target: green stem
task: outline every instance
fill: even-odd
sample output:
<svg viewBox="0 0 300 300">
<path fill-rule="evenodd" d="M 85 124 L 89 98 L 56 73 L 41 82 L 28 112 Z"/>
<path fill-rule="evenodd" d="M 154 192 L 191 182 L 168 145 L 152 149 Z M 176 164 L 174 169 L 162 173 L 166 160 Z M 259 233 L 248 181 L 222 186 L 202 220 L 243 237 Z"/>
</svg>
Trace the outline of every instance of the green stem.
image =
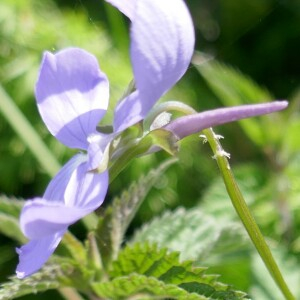
<svg viewBox="0 0 300 300">
<path fill-rule="evenodd" d="M 277 285 L 287 300 L 295 300 L 284 279 L 277 264 L 276 263 L 268 246 L 245 201 L 232 172 L 227 157 L 227 153 L 223 149 L 218 138 L 211 128 L 203 131 L 208 141 L 216 159 L 228 193 L 231 199 L 233 205 L 259 254 L 274 280 Z"/>
</svg>

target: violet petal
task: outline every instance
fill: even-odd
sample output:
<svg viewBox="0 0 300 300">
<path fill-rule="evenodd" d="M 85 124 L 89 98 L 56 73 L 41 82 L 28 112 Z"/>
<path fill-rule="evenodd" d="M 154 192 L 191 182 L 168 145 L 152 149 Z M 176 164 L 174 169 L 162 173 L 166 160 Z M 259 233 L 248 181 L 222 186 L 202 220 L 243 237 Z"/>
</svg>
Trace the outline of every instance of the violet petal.
<svg viewBox="0 0 300 300">
<path fill-rule="evenodd" d="M 72 174 L 77 167 L 81 164 L 86 162 L 87 160 L 87 155 L 85 154 L 79 153 L 71 158 L 61 169 L 50 182 L 43 196 L 44 199 L 47 199 L 47 201 L 54 201 L 58 202 L 65 203 L 64 197 L 64 193 L 70 180 Z"/>
<path fill-rule="evenodd" d="M 38 240 L 33 240 L 29 242 L 25 245 L 17 249 L 17 253 L 19 254 L 19 263 L 16 270 L 17 277 L 21 279 L 30 275 L 35 272 L 39 270 L 52 254 L 58 245 L 65 231 L 61 231 L 54 234 L 55 235 L 48 236 Z"/>
<path fill-rule="evenodd" d="M 20 217 L 20 223 L 21 229 L 25 236 L 30 239 L 38 239 L 55 233 L 62 230 L 82 218 L 96 209 L 103 203 L 108 187 L 108 171 L 101 173 L 87 172 L 88 164 L 86 163 L 82 163 L 72 172 L 65 190 L 62 190 L 61 193 L 57 193 L 51 194 L 64 198 L 60 199 L 55 199 L 39 198 L 27 201 L 22 210 Z"/>
<path fill-rule="evenodd" d="M 190 14 L 183 0 L 136 0 L 134 15 L 130 17 L 132 22 L 131 29 L 131 47 L 130 51 L 136 85 L 138 92 L 122 100 L 117 106 L 115 113 L 114 127 L 115 131 L 121 131 L 137 122 L 145 117 L 156 101 L 176 83 L 183 75 L 186 71 L 190 62 L 194 47 L 194 30 Z M 119 5 L 120 9 L 123 8 L 124 5 Z"/>
<path fill-rule="evenodd" d="M 42 239 L 45 237 L 49 236 L 66 229 L 67 227 L 75 222 L 92 211 L 89 209 L 74 207 L 69 207 L 59 202 L 50 201 L 40 198 L 35 198 L 35 199 L 27 201 L 22 210 L 20 220 L 20 226 L 22 231 L 26 237 L 32 240 L 35 239 Z"/>
<path fill-rule="evenodd" d="M 65 205 L 69 207 L 76 207 L 80 208 L 84 210 L 88 210 L 92 211 L 99 207 L 103 202 L 107 192 L 109 182 L 108 170 L 101 173 L 98 173 L 94 171 L 88 171 L 89 166 L 86 162 L 86 164 L 82 164 L 77 167 L 72 174 L 72 175 L 65 191 Z"/>
<path fill-rule="evenodd" d="M 38 80 L 36 86 L 36 95 L 38 107 L 41 115 L 50 132 L 59 140 L 68 147 L 74 148 L 87 149 L 87 136 L 95 131 L 96 126 L 107 110 L 108 104 L 109 92 L 108 81 L 106 75 L 100 71 L 98 63 L 94 56 L 83 50 L 76 48 L 69 48 L 54 54 L 45 51 Z"/>
<path fill-rule="evenodd" d="M 133 19 L 135 7 L 137 0 L 106 0 L 106 2 L 107 2 L 114 6 L 130 19 Z"/>
</svg>

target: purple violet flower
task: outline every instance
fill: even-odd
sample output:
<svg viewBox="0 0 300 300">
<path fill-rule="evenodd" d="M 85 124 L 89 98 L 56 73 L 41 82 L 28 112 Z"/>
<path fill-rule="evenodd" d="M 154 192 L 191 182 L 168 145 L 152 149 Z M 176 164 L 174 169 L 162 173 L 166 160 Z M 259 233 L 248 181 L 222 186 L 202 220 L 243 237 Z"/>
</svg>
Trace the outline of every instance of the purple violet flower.
<svg viewBox="0 0 300 300">
<path fill-rule="evenodd" d="M 87 151 L 87 154 L 77 154 L 62 168 L 49 184 L 43 197 L 27 201 L 21 213 L 20 220 L 21 229 L 30 242 L 16 250 L 20 256 L 16 273 L 19 278 L 23 278 L 39 270 L 52 254 L 69 226 L 101 205 L 107 192 L 108 184 L 108 170 L 101 173 L 95 171 L 102 159 L 106 147 L 115 135 L 144 118 L 157 100 L 177 82 L 185 72 L 190 62 L 194 46 L 194 30 L 190 15 L 183 0 L 135 0 L 127 1 L 111 0 L 110 3 L 115 6 L 131 20 L 131 45 L 130 52 L 136 86 L 136 90 L 117 105 L 114 118 L 114 135 L 105 135 L 96 131 L 96 126 L 107 110 L 109 94 L 109 84 L 106 76 L 100 69 L 95 57 L 81 49 L 70 48 L 54 54 L 48 52 L 44 54 L 39 76 L 36 86 L 36 96 L 38 108 L 42 118 L 52 135 L 68 147 Z"/>
<path fill-rule="evenodd" d="M 131 44 L 130 51 L 136 90 L 117 104 L 114 116 L 113 134 L 104 134 L 97 131 L 96 127 L 108 108 L 109 90 L 108 78 L 100 69 L 95 57 L 83 50 L 76 48 L 70 48 L 51 55 L 48 51 L 44 54 L 36 87 L 36 96 L 38 108 L 42 118 L 52 135 L 68 147 L 82 150 L 86 152 L 77 154 L 67 162 L 49 184 L 42 198 L 35 198 L 26 202 L 21 213 L 20 222 L 22 231 L 29 240 L 27 244 L 18 249 L 19 261 L 16 272 L 18 278 L 24 278 L 39 270 L 55 250 L 69 226 L 101 205 L 105 197 L 109 182 L 108 169 L 98 173 L 98 168 L 104 158 L 107 147 L 114 138 L 130 126 L 144 119 L 158 99 L 170 89 L 185 73 L 192 57 L 194 46 L 194 30 L 190 15 L 183 0 L 107 0 L 127 16 L 131 21 Z M 163 122 L 158 126 L 171 132 L 179 139 L 200 131 L 205 128 L 248 117 L 280 110 L 287 106 L 287 102 L 276 102 L 265 104 L 226 108 L 194 114 L 169 122 Z"/>
</svg>

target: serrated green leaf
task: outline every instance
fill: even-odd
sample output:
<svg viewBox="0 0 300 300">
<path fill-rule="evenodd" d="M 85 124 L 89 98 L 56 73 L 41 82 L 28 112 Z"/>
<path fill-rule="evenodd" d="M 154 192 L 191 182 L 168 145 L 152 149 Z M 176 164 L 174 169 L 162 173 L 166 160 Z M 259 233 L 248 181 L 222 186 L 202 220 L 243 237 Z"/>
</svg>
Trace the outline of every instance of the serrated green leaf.
<svg viewBox="0 0 300 300">
<path fill-rule="evenodd" d="M 180 251 L 181 259 L 193 259 L 201 261 L 207 261 L 214 254 L 222 253 L 223 254 L 236 250 L 241 251 L 246 250 L 249 244 L 243 228 L 238 223 L 224 219 L 218 219 L 213 216 L 205 213 L 198 208 L 187 210 L 180 208 L 173 212 L 167 212 L 160 217 L 155 219 L 150 223 L 146 225 L 140 230 L 135 233 L 132 243 L 149 241 L 176 251 Z"/>
<path fill-rule="evenodd" d="M 245 104 L 258 103 L 270 101 L 275 98 L 265 89 L 261 87 L 248 77 L 239 71 L 234 69 L 231 67 L 212 59 L 203 59 L 203 55 L 196 53 L 193 62 L 196 67 L 214 93 L 218 96 L 219 100 L 226 106 L 232 106 Z M 275 122 L 278 125 L 282 120 L 275 114 L 270 115 L 272 116 L 254 118 L 238 121 L 244 131 L 254 143 L 260 146 L 276 141 L 281 137 L 280 130 L 272 130 Z"/>
<path fill-rule="evenodd" d="M 92 285 L 95 292 L 99 297 L 103 297 L 106 299 L 133 299 L 146 300 L 155 299 L 170 299 L 203 300 L 213 299 L 195 293 L 191 293 L 182 288 L 172 284 L 167 284 L 153 277 L 148 277 L 143 275 L 137 274 L 130 274 L 130 275 L 117 278 L 109 282 L 99 283 L 95 283 Z"/>
<path fill-rule="evenodd" d="M 188 261 L 180 262 L 179 257 L 179 252 L 171 252 L 165 248 L 159 248 L 153 244 L 151 245 L 147 244 L 136 244 L 131 247 L 127 247 L 120 252 L 117 260 L 113 262 L 112 268 L 108 274 L 113 280 L 105 286 L 98 284 L 93 285 L 95 289 L 102 293 L 108 291 L 116 294 L 110 294 L 113 299 L 117 299 L 122 296 L 117 293 L 129 292 L 128 296 L 147 291 L 151 295 L 158 295 L 166 297 L 176 297 L 173 299 L 190 299 L 185 298 L 179 294 L 160 294 L 162 289 L 158 289 L 158 285 L 165 288 L 173 287 L 173 290 L 179 289 L 178 292 L 182 289 L 189 293 L 184 295 L 184 297 L 189 296 L 193 297 L 197 295 L 202 297 L 193 299 L 245 299 L 244 293 L 231 290 L 229 286 L 221 283 L 217 281 L 217 276 L 205 274 L 205 268 L 194 267 L 192 261 Z M 133 287 L 131 286 L 132 282 L 127 279 L 127 282 L 122 280 L 128 276 L 135 276 L 138 274 L 144 277 L 134 277 L 140 279 L 146 280 L 156 279 L 154 286 L 150 286 L 145 285 L 141 282 L 134 283 Z M 113 285 L 116 281 L 120 287 Z"/>
<path fill-rule="evenodd" d="M 171 159 L 162 164 L 161 166 L 154 170 L 150 171 L 147 175 L 140 178 L 137 183 L 132 184 L 128 190 L 123 192 L 119 198 L 115 198 L 110 206 L 106 210 L 104 215 L 99 220 L 98 226 L 96 230 L 95 235 L 104 265 L 107 266 L 110 264 L 111 260 L 116 258 L 121 244 L 123 241 L 125 233 L 136 212 L 140 206 L 148 192 L 158 179 L 175 160 Z"/>
</svg>

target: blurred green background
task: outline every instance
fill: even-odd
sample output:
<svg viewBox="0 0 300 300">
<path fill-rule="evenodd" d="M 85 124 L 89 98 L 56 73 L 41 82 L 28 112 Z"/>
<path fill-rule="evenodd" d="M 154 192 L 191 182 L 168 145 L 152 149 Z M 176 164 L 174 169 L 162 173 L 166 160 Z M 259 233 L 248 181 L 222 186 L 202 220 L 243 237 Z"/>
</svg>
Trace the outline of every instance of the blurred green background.
<svg viewBox="0 0 300 300">
<path fill-rule="evenodd" d="M 223 147 L 231 154 L 231 162 L 255 216 L 265 235 L 277 246 L 279 242 L 284 249 L 281 254 L 287 255 L 298 263 L 300 248 L 300 124 L 299 115 L 300 93 L 299 86 L 300 2 L 296 0 L 244 0 L 240 1 L 190 0 L 188 4 L 194 21 L 197 40 L 196 44 L 197 56 L 182 80 L 162 100 L 175 99 L 189 104 L 199 111 L 225 106 L 268 101 L 275 99 L 289 99 L 290 108 L 282 113 L 227 125 L 216 129 L 217 133 L 224 135 Z M 101 0 L 68 1 L 2 0 L 0 5 L 0 195 L 9 197 L 28 198 L 41 195 L 57 168 L 76 152 L 63 146 L 50 135 L 37 112 L 34 96 L 34 87 L 42 54 L 44 50 L 54 51 L 71 46 L 81 47 L 96 55 L 103 71 L 109 76 L 111 92 L 110 107 L 103 123 L 111 123 L 113 108 L 132 78 L 128 49 L 129 45 L 128 22 L 119 12 Z M 237 219 L 219 179 L 216 163 L 211 157 L 210 149 L 195 135 L 182 141 L 178 164 L 171 167 L 145 201 L 131 227 L 127 238 L 143 223 L 162 213 L 166 209 L 174 209 L 180 205 L 188 208 L 199 207 L 212 215 L 233 219 Z M 133 181 L 168 157 L 164 152 L 134 160 L 111 185 L 105 205 Z M 0 238 L 0 279 L 4 280 L 13 273 L 17 259 L 13 248 L 20 244 L 0 228 L 3 234 Z M 225 280 L 244 290 L 251 290 L 252 282 L 248 271 L 249 261 L 245 264 L 237 261 L 237 273 L 245 273 L 234 278 L 226 268 L 215 263 L 215 271 L 221 273 Z M 71 230 L 84 237 L 80 225 L 75 225 Z"/>
</svg>

